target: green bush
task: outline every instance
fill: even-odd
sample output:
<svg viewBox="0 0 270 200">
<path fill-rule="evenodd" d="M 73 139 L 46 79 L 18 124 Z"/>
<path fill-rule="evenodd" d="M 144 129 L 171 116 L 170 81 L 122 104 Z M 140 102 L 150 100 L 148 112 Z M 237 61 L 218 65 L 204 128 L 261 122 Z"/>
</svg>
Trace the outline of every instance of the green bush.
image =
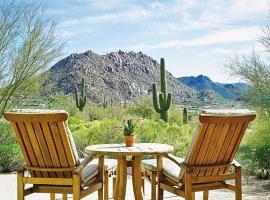
<svg viewBox="0 0 270 200">
<path fill-rule="evenodd" d="M 194 125 L 188 124 L 190 125 L 181 126 L 166 123 L 161 120 L 154 120 L 144 119 L 138 121 L 135 129 L 135 133 L 137 136 L 137 142 L 149 142 L 164 143 L 169 144 L 175 147 L 174 152 L 177 156 L 183 156 L 185 155 L 193 133 Z M 71 119 L 69 124 L 77 146 L 81 151 L 87 146 L 94 144 L 105 143 L 123 143 L 123 127 L 122 121 L 114 119 L 107 119 L 99 121 L 85 122 L 81 121 L 79 122 L 73 119 Z"/>
<path fill-rule="evenodd" d="M 248 147 L 252 150 L 247 150 L 245 154 L 246 155 L 244 160 L 241 164 L 246 168 L 248 169 L 247 171 L 251 173 L 252 175 L 254 171 L 257 171 L 265 168 L 268 169 L 270 168 L 270 125 L 269 116 L 268 112 L 264 113 L 259 113 L 256 118 L 254 122 L 251 125 L 250 129 L 248 129 L 245 136 L 243 140 L 243 144 L 246 146 L 250 146 Z"/>
<path fill-rule="evenodd" d="M 143 96 L 145 97 L 138 98 L 133 102 L 135 103 L 130 104 L 127 109 L 128 109 L 128 113 L 129 115 L 133 115 L 141 117 L 145 119 L 158 119 L 159 117 L 159 115 L 155 112 L 152 101 L 152 97 L 151 99 L 150 96 Z"/>
<path fill-rule="evenodd" d="M 250 175 L 254 174 L 254 171 L 258 168 L 258 164 L 256 161 L 256 157 L 255 150 L 252 146 L 245 144 L 243 145 L 241 145 L 236 155 L 236 159 L 241 165 L 243 170 L 243 174 L 247 176 Z"/>
<path fill-rule="evenodd" d="M 270 123 L 269 116 L 261 115 L 260 115 L 256 117 L 256 120 L 252 123 L 251 128 L 252 129 L 247 130 L 245 137 L 243 141 L 244 144 L 247 144 L 255 148 L 259 147 L 265 144 L 270 144 Z"/>
<path fill-rule="evenodd" d="M 13 130 L 11 124 L 5 121 L 0 119 L 0 144 L 14 144 L 18 143 L 16 141 L 15 133 L 14 135 Z"/>
<path fill-rule="evenodd" d="M 90 122 L 82 122 L 79 124 L 70 124 L 70 128 L 74 137 L 77 148 L 83 151 L 85 147 L 91 145 L 101 143 L 121 143 L 123 138 L 122 133 L 122 122 L 114 119 L 104 119 L 106 120 L 97 121 L 97 120 Z"/>
<path fill-rule="evenodd" d="M 17 144 L 13 144 L 7 145 L 0 144 L 0 171 L 1 173 L 6 172 L 10 172 L 18 169 L 23 163 L 23 161 L 20 149 L 18 145 Z"/>
<path fill-rule="evenodd" d="M 183 124 L 183 120 L 182 109 L 180 107 L 173 105 L 171 105 L 171 107 L 169 111 L 169 123 L 172 124 L 176 124 L 180 126 Z"/>
<path fill-rule="evenodd" d="M 174 151 L 173 153 L 178 156 L 182 156 L 182 157 L 186 155 L 187 149 L 191 140 L 192 135 L 194 127 L 193 125 L 177 126 L 179 125 L 173 124 L 168 124 L 161 120 L 156 121 L 152 120 L 142 120 L 139 124 L 136 131 L 135 131 L 138 136 L 138 142 L 146 142 L 163 143 L 168 144 L 174 146 Z"/>
<path fill-rule="evenodd" d="M 75 115 L 76 112 L 78 112 L 78 110 L 76 106 L 75 101 L 71 96 L 63 94 L 62 92 L 59 92 L 55 94 L 47 97 L 45 100 L 46 108 L 50 109 L 54 109 L 65 110 L 72 116 Z"/>
<path fill-rule="evenodd" d="M 18 169 L 22 164 L 23 163 L 21 154 L 20 149 L 16 141 L 16 139 L 12 129 L 11 124 L 4 121 L 0 121 L 0 172 L 9 172 Z"/>
<path fill-rule="evenodd" d="M 256 158 L 259 164 L 259 167 L 263 168 L 270 169 L 270 144 L 267 144 L 263 145 L 257 148 L 255 152 Z"/>
</svg>

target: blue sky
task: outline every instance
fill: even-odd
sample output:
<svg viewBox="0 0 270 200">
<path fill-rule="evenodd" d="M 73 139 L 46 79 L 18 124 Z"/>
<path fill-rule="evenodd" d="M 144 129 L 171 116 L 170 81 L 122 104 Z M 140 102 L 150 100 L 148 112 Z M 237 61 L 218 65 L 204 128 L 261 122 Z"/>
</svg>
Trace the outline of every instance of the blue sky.
<svg viewBox="0 0 270 200">
<path fill-rule="evenodd" d="M 261 29 L 268 19 L 269 7 L 269 0 L 263 0 L 166 0 L 160 1 L 140 0 L 43 0 L 48 6 L 47 14 L 58 19 L 59 23 L 57 30 L 63 39 L 68 41 L 64 50 L 64 54 L 78 53 L 90 50 L 100 54 L 105 54 L 109 52 L 121 50 L 138 52 L 141 51 L 158 60 L 162 57 L 166 58 L 167 69 L 176 77 L 183 76 L 187 76 L 203 74 L 208 76 L 215 81 L 228 82 L 238 81 L 238 79 L 230 77 L 225 71 L 224 65 L 232 57 L 236 54 L 241 55 L 246 55 L 251 53 L 254 48 L 257 51 L 262 51 L 262 47 L 257 42 L 257 38 L 261 33 Z"/>
</svg>

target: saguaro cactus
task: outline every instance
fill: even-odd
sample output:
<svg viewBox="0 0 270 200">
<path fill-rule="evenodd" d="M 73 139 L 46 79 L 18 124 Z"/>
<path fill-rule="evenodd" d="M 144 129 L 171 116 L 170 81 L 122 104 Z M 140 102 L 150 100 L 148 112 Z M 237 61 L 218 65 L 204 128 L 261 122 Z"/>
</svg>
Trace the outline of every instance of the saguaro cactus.
<svg viewBox="0 0 270 200">
<path fill-rule="evenodd" d="M 114 102 L 113 98 L 110 99 L 110 103 L 111 109 L 113 107 L 114 103 Z"/>
<path fill-rule="evenodd" d="M 78 89 L 76 85 L 75 86 L 75 93 L 76 105 L 78 109 L 82 112 L 83 112 L 83 109 L 86 103 L 85 85 L 85 81 L 83 77 L 81 85 L 80 96 L 78 94 Z"/>
<path fill-rule="evenodd" d="M 165 68 L 165 62 L 164 58 L 161 58 L 160 65 L 160 77 L 161 91 L 158 95 L 157 88 L 157 87 L 155 83 L 152 85 L 153 97 L 153 103 L 155 111 L 159 113 L 160 114 L 160 118 L 164 120 L 166 122 L 168 122 L 168 111 L 170 107 L 172 99 L 172 95 L 171 93 L 167 93 L 166 73 Z"/>
<path fill-rule="evenodd" d="M 125 96 L 123 106 L 125 109 L 127 106 L 127 98 Z"/>
<path fill-rule="evenodd" d="M 187 124 L 188 122 L 188 110 L 185 106 L 183 109 L 183 124 Z"/>
<path fill-rule="evenodd" d="M 108 104 L 107 100 L 106 99 L 105 94 L 104 97 L 102 105 L 104 109 L 106 109 Z"/>
</svg>

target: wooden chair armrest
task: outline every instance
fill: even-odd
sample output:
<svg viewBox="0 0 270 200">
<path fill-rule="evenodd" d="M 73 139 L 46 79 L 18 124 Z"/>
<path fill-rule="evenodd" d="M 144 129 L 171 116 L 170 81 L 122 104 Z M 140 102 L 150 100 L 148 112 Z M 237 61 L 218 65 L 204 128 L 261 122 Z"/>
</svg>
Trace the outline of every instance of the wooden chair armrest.
<svg viewBox="0 0 270 200">
<path fill-rule="evenodd" d="M 81 150 L 78 151 L 82 154 L 84 158 L 88 157 L 88 154 L 85 152 Z"/>
<path fill-rule="evenodd" d="M 17 171 L 18 173 L 22 173 L 26 171 L 26 169 L 25 165 L 21 166 Z"/>
<path fill-rule="evenodd" d="M 185 162 L 179 162 L 177 159 L 177 157 L 171 154 L 168 154 L 163 157 L 165 157 L 172 161 L 173 162 L 181 168 L 184 163 Z"/>
<path fill-rule="evenodd" d="M 231 164 L 232 165 L 236 168 L 238 168 L 242 166 L 234 159 Z"/>
<path fill-rule="evenodd" d="M 99 156 L 96 155 L 89 155 L 80 163 L 81 164 L 74 169 L 74 174 L 77 175 L 78 175 L 85 166 L 90 162 L 97 157 Z"/>
</svg>

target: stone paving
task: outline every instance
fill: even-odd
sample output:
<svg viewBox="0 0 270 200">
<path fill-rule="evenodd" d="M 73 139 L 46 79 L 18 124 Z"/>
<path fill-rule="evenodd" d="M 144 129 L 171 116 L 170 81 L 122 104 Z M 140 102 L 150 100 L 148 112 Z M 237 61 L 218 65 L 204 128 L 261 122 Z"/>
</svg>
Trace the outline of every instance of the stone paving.
<svg viewBox="0 0 270 200">
<path fill-rule="evenodd" d="M 5 175 L 0 175 L 0 199 L 3 200 L 16 200 L 16 175 L 14 174 L 7 174 Z M 270 190 L 267 189 L 259 190 L 256 192 L 251 189 L 250 189 L 245 186 L 243 186 L 244 192 L 243 196 L 243 200 L 270 200 Z M 210 195 L 209 199 L 212 200 L 233 200 L 234 198 L 234 193 L 224 190 L 217 190 L 215 191 L 210 191 Z M 24 199 L 29 200 L 49 200 L 49 195 L 47 194 L 33 194 L 28 196 Z M 127 188 L 126 199 L 130 200 L 134 200 L 131 182 L 131 178 L 129 176 L 128 178 L 128 183 Z M 182 199 L 182 198 L 174 196 L 173 194 L 165 192 L 165 200 L 178 200 Z M 146 192 L 145 199 L 148 200 L 150 199 L 150 185 L 146 182 L 145 188 Z M 97 199 L 97 195 L 98 194 L 94 193 L 93 194 L 88 196 L 89 197 L 84 198 L 84 200 L 92 200 Z M 196 200 L 201 200 L 202 198 L 202 193 L 197 191 L 196 196 Z M 59 200 L 61 199 L 60 195 L 57 199 Z M 68 199 L 72 199 L 71 195 Z M 250 184 L 254 186 L 254 183 Z M 112 196 L 110 193 L 110 197 Z"/>
</svg>

